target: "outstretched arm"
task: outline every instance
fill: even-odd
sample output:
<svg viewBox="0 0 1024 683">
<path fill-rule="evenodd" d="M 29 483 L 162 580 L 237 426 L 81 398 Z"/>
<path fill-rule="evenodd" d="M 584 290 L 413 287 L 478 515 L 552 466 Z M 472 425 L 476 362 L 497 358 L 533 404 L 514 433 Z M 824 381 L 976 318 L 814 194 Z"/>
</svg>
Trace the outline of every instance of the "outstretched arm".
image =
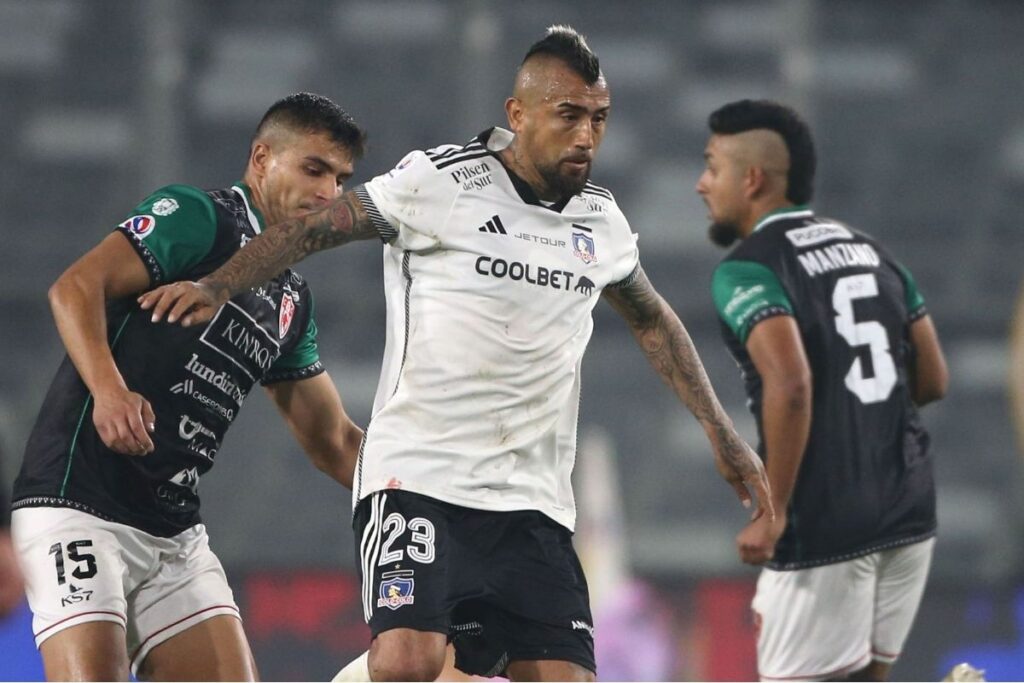
<svg viewBox="0 0 1024 683">
<path fill-rule="evenodd" d="M 349 489 L 352 488 L 356 461 L 363 435 L 362 430 L 353 423 L 345 411 L 335 385 L 326 372 L 307 379 L 274 383 L 266 388 L 295 437 L 317 468 Z"/>
<path fill-rule="evenodd" d="M 775 518 L 769 487 L 762 461 L 736 432 L 732 422 L 719 403 L 695 347 L 680 319 L 654 288 L 641 268 L 629 285 L 604 289 L 603 295 L 628 323 L 635 338 L 654 368 L 704 428 L 715 453 L 716 464 L 721 474 L 734 488 L 744 504 L 749 506 L 752 488 L 756 493 L 758 506 L 753 515 L 755 519 L 765 513 Z"/>
<path fill-rule="evenodd" d="M 208 321 L 224 303 L 234 295 L 265 282 L 295 263 L 314 252 L 373 237 L 379 234 L 357 195 L 361 187 L 342 195 L 323 210 L 269 227 L 236 253 L 216 271 L 196 282 L 178 282 L 155 289 L 138 298 L 142 309 L 152 309 L 153 322 L 166 318 L 171 323 L 181 319 L 184 327 Z"/>
</svg>

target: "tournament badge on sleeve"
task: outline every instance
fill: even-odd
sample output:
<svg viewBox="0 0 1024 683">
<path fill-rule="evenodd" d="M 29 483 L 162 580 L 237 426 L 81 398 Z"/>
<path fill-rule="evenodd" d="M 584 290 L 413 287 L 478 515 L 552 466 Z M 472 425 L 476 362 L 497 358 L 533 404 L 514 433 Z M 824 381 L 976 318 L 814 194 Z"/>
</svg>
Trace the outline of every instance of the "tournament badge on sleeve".
<svg viewBox="0 0 1024 683">
<path fill-rule="evenodd" d="M 414 603 L 414 581 L 412 571 L 400 571 L 383 573 L 379 589 L 379 598 L 377 602 L 377 607 L 386 607 L 395 610 L 404 605 L 410 605 Z"/>
</svg>

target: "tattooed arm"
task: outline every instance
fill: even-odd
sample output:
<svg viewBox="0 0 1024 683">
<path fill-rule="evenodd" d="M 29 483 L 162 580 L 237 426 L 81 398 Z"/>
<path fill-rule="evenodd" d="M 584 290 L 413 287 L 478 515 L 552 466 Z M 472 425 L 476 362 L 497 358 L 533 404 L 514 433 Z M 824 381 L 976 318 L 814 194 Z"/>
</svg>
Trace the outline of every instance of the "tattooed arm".
<svg viewBox="0 0 1024 683">
<path fill-rule="evenodd" d="M 774 519 L 774 512 L 767 478 L 761 460 L 736 432 L 732 422 L 718 401 L 698 354 L 682 322 L 653 286 L 640 267 L 630 283 L 605 289 L 603 295 L 628 323 L 635 338 L 652 365 L 703 427 L 714 450 L 716 465 L 721 475 L 733 486 L 744 505 L 750 506 L 751 488 L 756 494 L 758 506 L 753 515 L 754 519 L 766 513 Z"/>
<path fill-rule="evenodd" d="M 197 282 L 178 282 L 160 287 L 144 294 L 137 299 L 144 310 L 151 308 L 154 323 L 165 317 L 171 324 L 181 318 L 184 327 L 208 321 L 224 303 L 234 295 L 265 282 L 295 263 L 314 252 L 377 236 L 377 230 L 356 193 L 360 188 L 344 194 L 321 211 L 269 227 L 238 251 L 218 269 Z"/>
</svg>

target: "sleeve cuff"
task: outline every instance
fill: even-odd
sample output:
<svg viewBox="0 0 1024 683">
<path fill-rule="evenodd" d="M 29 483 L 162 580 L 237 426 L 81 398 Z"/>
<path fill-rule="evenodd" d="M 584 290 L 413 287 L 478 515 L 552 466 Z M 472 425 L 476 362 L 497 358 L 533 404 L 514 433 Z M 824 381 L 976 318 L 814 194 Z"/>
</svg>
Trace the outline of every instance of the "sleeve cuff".
<svg viewBox="0 0 1024 683">
<path fill-rule="evenodd" d="M 359 198 L 360 202 L 370 218 L 380 237 L 384 243 L 389 244 L 398 237 L 398 232 L 383 216 L 377 207 L 366 187 L 363 185 L 354 190 L 355 195 Z"/>
<path fill-rule="evenodd" d="M 911 324 L 929 314 L 926 306 L 922 305 L 910 312 L 908 316 L 908 320 Z"/>
<path fill-rule="evenodd" d="M 325 369 L 321 361 L 317 360 L 315 363 L 301 368 L 289 369 L 284 369 L 269 372 L 260 382 L 263 387 L 272 384 L 284 381 L 293 381 L 307 379 L 323 373 Z"/>
<path fill-rule="evenodd" d="M 640 262 L 638 262 L 630 273 L 630 274 L 618 282 L 611 283 L 606 287 L 613 289 L 625 287 L 632 285 L 638 278 L 641 270 Z"/>
<path fill-rule="evenodd" d="M 166 275 L 163 268 L 153 253 L 141 239 L 130 231 L 119 227 L 117 231 L 122 233 L 127 239 L 142 260 L 144 265 L 150 276 L 151 282 L 151 286 L 155 287 L 164 283 L 166 279 Z"/>
</svg>

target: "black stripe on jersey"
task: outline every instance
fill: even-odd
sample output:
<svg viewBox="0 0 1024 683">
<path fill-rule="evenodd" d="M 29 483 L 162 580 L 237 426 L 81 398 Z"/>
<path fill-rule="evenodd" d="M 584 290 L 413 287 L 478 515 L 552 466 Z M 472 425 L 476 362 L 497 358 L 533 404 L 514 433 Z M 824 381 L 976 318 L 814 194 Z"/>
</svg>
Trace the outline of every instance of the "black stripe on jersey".
<svg viewBox="0 0 1024 683">
<path fill-rule="evenodd" d="M 482 143 L 476 141 L 472 141 L 463 147 L 455 145 L 440 153 L 431 154 L 428 150 L 427 156 L 430 160 L 436 162 L 463 152 L 470 152 L 484 149 Z"/>
<path fill-rule="evenodd" d="M 366 441 L 366 432 L 365 432 L 360 444 L 357 456 L 357 462 L 355 476 L 353 496 L 353 500 L 357 502 L 361 500 L 361 496 L 363 475 L 363 464 L 364 452 Z M 367 421 L 366 430 L 368 431 L 372 418 Z M 353 506 L 353 516 L 354 518 L 356 506 Z"/>
<path fill-rule="evenodd" d="M 462 162 L 484 157 L 492 155 L 488 149 L 456 156 L 440 163 L 435 163 L 436 169 L 441 170 L 451 165 Z"/>
<path fill-rule="evenodd" d="M 398 231 L 386 221 L 362 184 L 353 191 L 366 211 L 370 218 L 380 237 L 384 243 L 389 243 L 398 237 Z"/>
<path fill-rule="evenodd" d="M 579 224 L 573 223 L 572 222 L 572 227 L 586 232 L 591 233 L 593 232 L 591 228 Z"/>
<path fill-rule="evenodd" d="M 582 192 L 602 197 L 611 200 L 613 197 L 610 191 L 606 189 L 593 184 L 588 181 Z"/>
<path fill-rule="evenodd" d="M 410 333 L 410 306 L 411 288 L 413 279 L 409 267 L 410 253 L 407 249 L 403 255 L 402 269 L 403 275 L 406 280 L 406 285 L 404 301 L 405 316 L 404 325 L 404 335 L 402 359 L 400 365 L 397 381 L 392 395 L 397 391 L 405 361 L 407 356 L 408 344 Z"/>
</svg>

